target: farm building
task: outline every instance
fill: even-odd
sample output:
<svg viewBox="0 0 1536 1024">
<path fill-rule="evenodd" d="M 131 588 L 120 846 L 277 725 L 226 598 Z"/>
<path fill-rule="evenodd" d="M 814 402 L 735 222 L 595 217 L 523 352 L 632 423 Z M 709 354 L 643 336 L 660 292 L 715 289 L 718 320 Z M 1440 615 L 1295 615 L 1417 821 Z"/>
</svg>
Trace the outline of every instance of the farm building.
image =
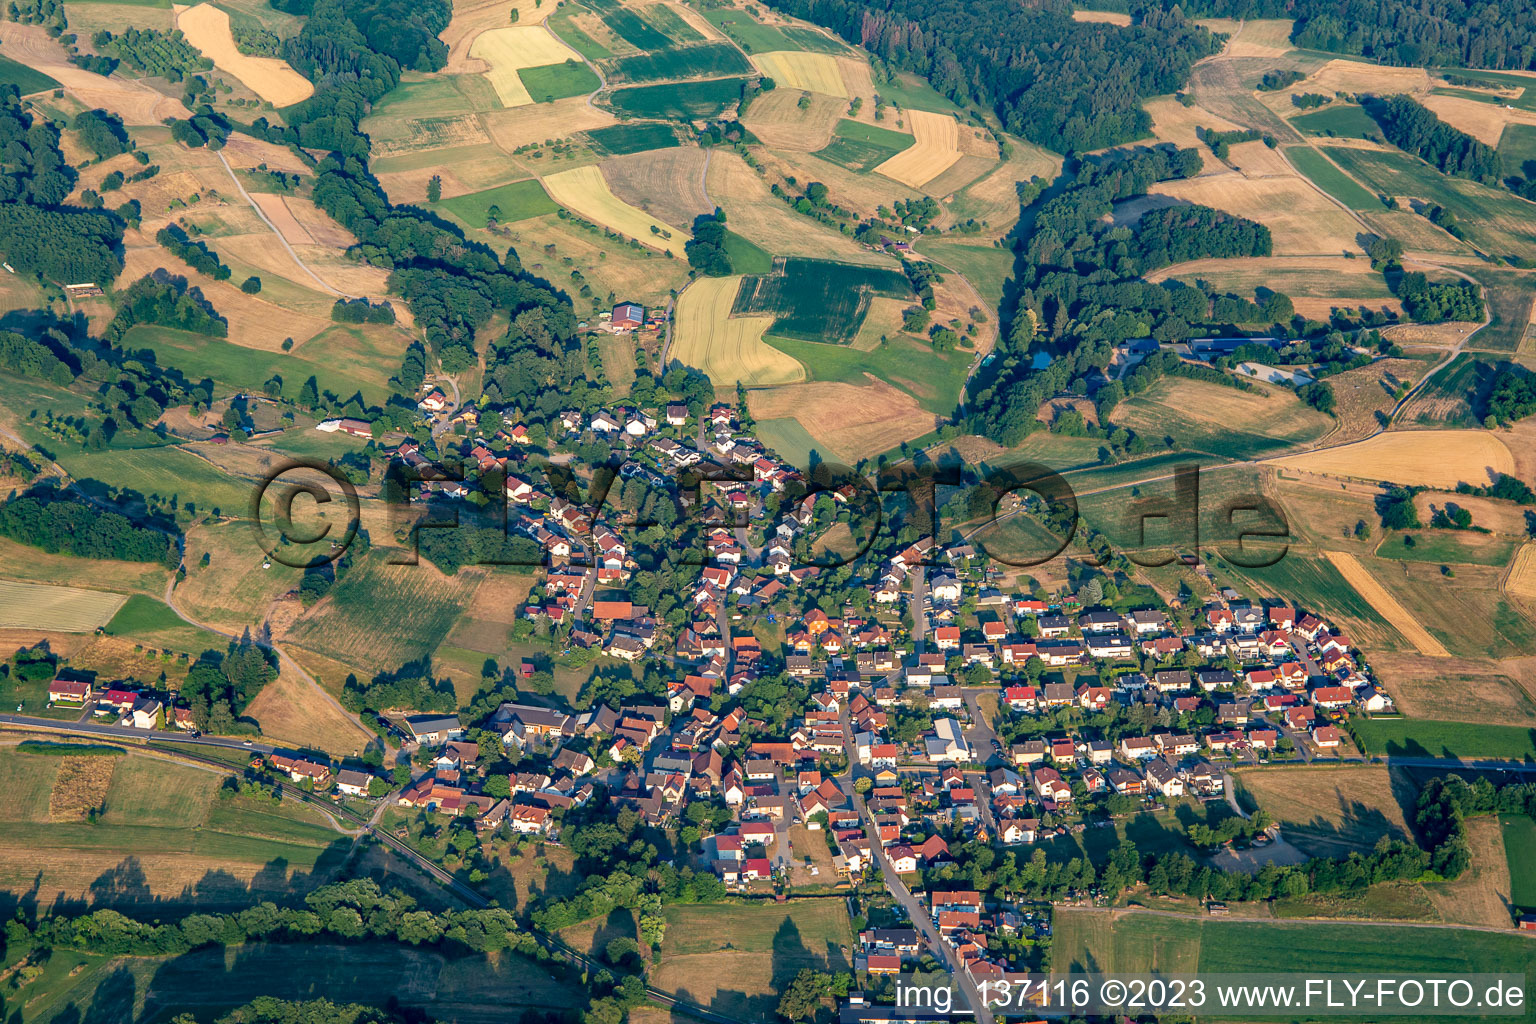
<svg viewBox="0 0 1536 1024">
<path fill-rule="evenodd" d="M 619 333 L 638 329 L 645 324 L 645 311 L 643 306 L 633 303 L 622 303 L 614 306 L 609 323 L 609 329 L 615 333 Z"/>
</svg>

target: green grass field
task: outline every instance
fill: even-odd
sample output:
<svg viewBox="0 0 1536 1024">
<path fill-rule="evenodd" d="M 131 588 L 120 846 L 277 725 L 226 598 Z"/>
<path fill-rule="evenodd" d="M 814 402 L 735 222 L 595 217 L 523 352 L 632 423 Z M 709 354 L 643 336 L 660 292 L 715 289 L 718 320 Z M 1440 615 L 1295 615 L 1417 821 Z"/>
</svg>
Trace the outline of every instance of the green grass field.
<svg viewBox="0 0 1536 1024">
<path fill-rule="evenodd" d="M 743 278 L 731 314 L 776 314 L 777 318 L 769 330 L 776 336 L 799 340 L 849 344 L 857 335 L 872 296 L 907 298 L 913 295 L 909 281 L 901 271 L 790 257 L 774 267 L 774 273 Z"/>
<path fill-rule="evenodd" d="M 1501 815 L 1499 820 L 1503 834 L 1505 851 L 1511 878 L 1510 902 L 1517 908 L 1528 911 L 1536 911 L 1536 857 L 1532 857 L 1532 851 L 1536 851 L 1536 821 L 1528 815 Z"/>
<path fill-rule="evenodd" d="M 921 407 L 938 415 L 950 415 L 953 411 L 971 359 L 971 352 L 960 350 L 944 353 L 938 352 L 925 342 L 902 336 L 894 337 L 888 345 L 864 353 L 851 347 L 790 339 L 769 335 L 766 342 L 804 364 L 812 380 L 827 380 L 858 384 L 866 383 L 864 373 L 873 374 L 916 398 Z"/>
<path fill-rule="evenodd" d="M 0 55 L 0 86 L 15 85 L 22 96 L 59 87 L 59 83 L 50 76 Z"/>
<path fill-rule="evenodd" d="M 739 101 L 744 78 L 722 79 L 616 89 L 609 97 L 610 104 L 619 114 L 634 117 L 666 118 L 682 120 L 717 117 Z"/>
<path fill-rule="evenodd" d="M 444 200 L 437 205 L 472 227 L 483 228 L 488 224 L 492 205 L 498 209 L 497 220 L 502 223 L 511 223 L 555 212 L 559 207 L 547 194 L 538 180 L 530 179 Z"/>
<path fill-rule="evenodd" d="M 1441 425 L 1453 427 L 1479 427 L 1500 361 L 1463 351 L 1430 380 L 1404 413 L 1404 419 L 1423 425 Z"/>
<path fill-rule="evenodd" d="M 1464 89 L 1458 90 L 1458 94 L 1465 94 L 1489 102 L 1503 103 L 1507 102 L 1520 109 L 1536 110 L 1536 88 L 1532 88 L 1532 80 L 1523 75 L 1477 69 L 1459 68 L 1435 69 L 1435 73 L 1447 73 L 1486 82 L 1492 85 L 1512 88 L 1522 90 L 1521 94 L 1512 100 Z"/>
<path fill-rule="evenodd" d="M 1514 539 L 1488 536 L 1473 532 L 1461 531 L 1430 531 L 1421 533 L 1410 531 L 1406 533 L 1393 533 L 1384 539 L 1375 552 L 1376 558 L 1396 560 L 1451 564 L 1470 564 L 1496 566 L 1508 566 L 1512 560 L 1517 543 Z M 1406 543 L 1409 536 L 1413 536 L 1413 544 Z"/>
<path fill-rule="evenodd" d="M 925 110 L 937 113 L 962 113 L 963 109 L 933 88 L 927 81 L 914 74 L 899 71 L 896 82 L 877 84 L 876 91 L 878 98 L 888 103 L 893 103 L 905 109 Z"/>
<path fill-rule="evenodd" d="M 549 17 L 548 25 L 561 40 L 565 42 L 587 59 L 595 61 L 609 58 L 613 56 L 612 52 L 571 22 L 571 16 L 581 9 L 574 5 L 568 9 L 556 12 Z"/>
<path fill-rule="evenodd" d="M 1517 174 L 1528 179 L 1536 176 L 1536 126 L 1523 124 L 1508 124 L 1504 130 L 1499 141 L 1498 151 L 1506 174 Z M 1529 162 L 1532 166 L 1527 168 Z"/>
<path fill-rule="evenodd" d="M 735 46 L 722 42 L 642 54 L 610 60 L 604 65 L 610 81 L 639 83 L 692 77 L 747 74 L 752 71 L 752 65 Z"/>
<path fill-rule="evenodd" d="M 1400 152 L 1380 152 L 1327 146 L 1324 151 L 1343 169 L 1381 194 L 1410 197 L 1424 202 L 1439 204 L 1451 213 L 1470 242 L 1498 257 L 1536 257 L 1536 219 L 1531 216 L 1532 205 L 1506 190 L 1490 187 L 1465 179 L 1446 176 L 1423 161 Z"/>
<path fill-rule="evenodd" d="M 1215 921 L 1198 917 L 1157 916 L 1132 912 L 1113 918 L 1112 912 L 1069 909 L 1053 914 L 1052 968 L 1058 970 L 1140 973 L 1154 970 L 1169 973 L 1291 973 L 1324 964 L 1329 972 L 1421 974 L 1488 972 L 1527 973 L 1536 967 L 1536 944 L 1516 933 L 1450 929 L 1429 931 L 1406 926 L 1359 925 L 1335 922 Z M 1440 1020 L 1483 1020 L 1470 1017 L 1436 1017 Z"/>
<path fill-rule="evenodd" d="M 1431 757 L 1487 759 L 1536 760 L 1536 730 L 1524 727 L 1482 723 L 1477 724 L 1409 718 L 1361 718 L 1352 724 L 1372 756 Z"/>
<path fill-rule="evenodd" d="M 1380 209 L 1382 205 L 1378 197 L 1347 176 L 1313 148 L 1302 146 L 1285 148 L 1284 153 L 1298 171 L 1334 198 L 1353 210 L 1371 210 Z"/>
<path fill-rule="evenodd" d="M 1525 337 L 1530 321 L 1533 299 L 1536 299 L 1536 275 L 1510 269 L 1478 268 L 1473 276 L 1484 286 L 1485 300 L 1491 318 L 1489 324 L 1467 341 L 1470 348 L 1506 353 L 1513 353 L 1518 351 Z"/>
<path fill-rule="evenodd" d="M 684 44 L 702 41 L 705 37 L 701 33 L 686 22 L 674 11 L 663 4 L 655 4 L 643 10 L 642 15 L 649 23 L 675 43 Z"/>
<path fill-rule="evenodd" d="M 602 84 L 597 75 L 584 63 L 571 59 L 559 64 L 519 69 L 518 74 L 529 94 L 537 102 L 545 102 L 592 93 Z"/>
<path fill-rule="evenodd" d="M 603 22 L 621 38 L 640 50 L 656 50 L 671 47 L 674 41 L 643 19 L 634 11 L 620 8 L 603 11 L 600 16 Z"/>
<path fill-rule="evenodd" d="M 703 11 L 703 16 L 714 26 L 749 53 L 756 53 L 784 50 L 804 50 L 835 53 L 846 52 L 846 47 L 813 30 L 795 27 L 783 29 L 762 24 L 740 9 L 731 7 L 720 7 Z"/>
<path fill-rule="evenodd" d="M 1362 139 L 1380 136 L 1380 128 L 1370 116 L 1359 106 L 1336 103 L 1332 105 L 1291 119 L 1290 124 L 1305 135 Z"/>
<path fill-rule="evenodd" d="M 773 266 L 773 256 L 754 242 L 728 229 L 725 235 L 725 249 L 730 259 L 734 272 L 745 274 L 770 274 Z"/>
<path fill-rule="evenodd" d="M 675 129 L 670 125 L 655 123 L 633 123 L 616 125 L 589 130 L 585 134 L 597 149 L 612 155 L 622 155 L 658 149 L 675 147 L 679 145 Z"/>
<path fill-rule="evenodd" d="M 760 420 L 755 423 L 755 431 L 760 440 L 771 450 L 795 466 L 805 468 L 810 466 L 812 452 L 821 461 L 836 461 L 829 446 L 819 441 L 805 429 L 798 419 L 788 418 Z"/>
<path fill-rule="evenodd" d="M 186 451 L 166 446 L 154 448 L 63 453 L 57 459 L 88 491 L 106 493 L 106 486 L 137 491 L 145 495 L 178 496 L 183 507 L 192 506 L 200 513 L 216 509 L 232 515 L 241 515 L 248 511 L 254 488 L 250 482 L 233 478 Z"/>
<path fill-rule="evenodd" d="M 275 375 L 282 378 L 285 397 L 296 398 L 308 377 L 315 376 L 320 391 L 330 391 L 346 399 L 360 391 L 368 404 L 380 404 L 388 397 L 387 379 L 397 369 L 405 344 L 397 351 L 387 351 L 374 344 L 375 334 L 325 331 L 291 353 L 273 352 L 244 347 L 222 339 L 149 325 L 138 325 L 128 332 L 123 342 L 127 347 L 152 349 L 161 365 L 177 367 L 192 381 L 206 377 L 237 390 L 260 391 L 263 384 Z M 331 342 L 349 347 L 361 337 L 369 346 L 345 354 L 345 358 L 337 358 Z"/>
<path fill-rule="evenodd" d="M 163 601 L 144 595 L 135 594 L 130 597 L 103 629 L 110 636 L 147 636 L 175 630 L 194 629 L 176 615 Z M 206 631 L 197 631 L 204 633 L 213 645 L 220 648 L 224 646 L 219 635 Z"/>
<path fill-rule="evenodd" d="M 857 172 L 865 173 L 914 144 L 914 136 L 854 121 L 844 119 L 839 121 L 831 143 L 814 155 Z"/>
<path fill-rule="evenodd" d="M 1014 259 L 1010 250 L 983 243 L 974 244 L 958 241 L 925 239 L 921 243 L 921 252 L 965 277 L 987 303 L 990 315 L 996 315 L 1001 303 L 1005 283 L 1012 276 Z"/>
</svg>

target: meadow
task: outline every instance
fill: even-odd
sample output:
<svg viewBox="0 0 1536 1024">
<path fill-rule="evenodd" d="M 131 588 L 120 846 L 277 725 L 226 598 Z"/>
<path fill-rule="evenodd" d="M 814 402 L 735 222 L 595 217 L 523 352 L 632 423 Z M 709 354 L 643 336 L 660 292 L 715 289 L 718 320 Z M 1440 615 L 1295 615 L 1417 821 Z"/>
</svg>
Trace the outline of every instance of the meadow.
<svg viewBox="0 0 1536 1024">
<path fill-rule="evenodd" d="M 1291 118 L 1289 123 L 1304 134 L 1314 136 L 1367 139 L 1380 136 L 1380 128 L 1370 116 L 1358 105 L 1336 103 L 1325 108 Z"/>
<path fill-rule="evenodd" d="M 1403 410 L 1400 418 L 1404 422 L 1428 426 L 1442 426 L 1458 428 L 1475 428 L 1479 426 L 1486 407 L 1486 400 L 1501 362 L 1464 351 L 1456 355 L 1452 362 L 1430 379 Z"/>
<path fill-rule="evenodd" d="M 1356 718 L 1351 725 L 1371 756 L 1424 757 L 1466 759 L 1500 759 L 1536 761 L 1536 729 L 1488 723 L 1468 723 L 1411 718 L 1377 718 Z"/>
<path fill-rule="evenodd" d="M 635 11 L 623 8 L 613 8 L 602 11 L 601 20 L 621 38 L 640 50 L 652 50 L 668 48 L 673 44 L 673 40 L 638 15 Z"/>
<path fill-rule="evenodd" d="M 1527 815 L 1503 815 L 1499 818 L 1511 881 L 1510 902 L 1518 909 L 1528 911 L 1536 910 L 1536 858 L 1531 857 L 1531 851 L 1536 850 L 1536 820 Z"/>
<path fill-rule="evenodd" d="M 1321 153 L 1307 145 L 1287 148 L 1284 154 L 1301 174 L 1331 196 L 1352 210 L 1373 210 L 1382 207 L 1380 199 L 1346 174 Z M 1342 151 L 1337 149 L 1329 149 L 1331 155 Z"/>
<path fill-rule="evenodd" d="M 611 155 L 621 155 L 679 146 L 676 133 L 672 126 L 658 123 L 634 123 L 616 125 L 588 130 L 585 135 L 598 149 Z"/>
<path fill-rule="evenodd" d="M 907 298 L 913 294 L 906 276 L 900 271 L 789 257 L 776 265 L 773 274 L 744 278 L 731 310 L 733 315 L 774 314 L 771 334 L 791 339 L 846 344 L 852 342 L 862 324 L 872 296 Z"/>
<path fill-rule="evenodd" d="M 1327 416 L 1307 406 L 1286 389 L 1248 392 L 1200 381 L 1168 377 L 1144 393 L 1121 402 L 1111 417 L 1114 423 L 1150 437 L 1172 439 L 1174 448 L 1205 452 L 1222 458 L 1249 459 L 1300 445 L 1324 435 L 1333 424 Z"/>
<path fill-rule="evenodd" d="M 1535 176 L 1526 167 L 1527 163 L 1536 161 L 1536 126 L 1521 124 L 1510 124 L 1505 129 L 1499 141 L 1498 150 L 1506 173 L 1517 174 L 1527 178 Z"/>
<path fill-rule="evenodd" d="M 799 27 L 781 27 L 765 25 L 741 9 L 733 7 L 716 7 L 702 12 L 707 21 L 739 45 L 748 53 L 756 53 L 784 50 L 804 50 L 837 53 L 846 52 L 846 47 L 822 33 Z"/>
<path fill-rule="evenodd" d="M 793 339 L 770 335 L 766 340 L 769 345 L 790 356 L 804 366 L 811 380 L 868 384 L 867 373 L 885 381 L 915 398 L 921 408 L 940 416 L 952 415 L 971 360 L 971 353 L 960 349 L 946 353 L 934 350 L 927 342 L 904 336 L 892 338 L 888 344 L 864 353 L 849 346 Z"/>
<path fill-rule="evenodd" d="M 1407 926 L 1361 925 L 1333 922 L 1227 921 L 1072 908 L 1053 914 L 1052 967 L 1119 973 L 1157 971 L 1171 973 L 1293 973 L 1301 965 L 1327 964 L 1332 972 L 1389 973 L 1528 972 L 1536 962 L 1536 946 L 1517 933 L 1447 929 L 1429 933 Z M 1478 1017 L 1443 1017 L 1447 1020 L 1474 1020 Z"/>
<path fill-rule="evenodd" d="M 1514 256 L 1536 258 L 1536 223 L 1530 215 L 1530 204 L 1508 192 L 1464 179 L 1446 176 L 1422 161 L 1400 152 L 1380 152 L 1327 146 L 1324 151 L 1347 172 L 1384 194 L 1412 198 L 1439 205 L 1451 212 L 1470 241 L 1500 257 Z"/>
<path fill-rule="evenodd" d="M 535 102 L 550 102 L 559 99 L 592 93 L 602 84 L 598 77 L 585 63 L 570 58 L 561 63 L 518 69 L 517 73 L 525 88 Z"/>
<path fill-rule="evenodd" d="M 913 145 L 914 136 L 842 118 L 837 124 L 832 141 L 829 145 L 815 152 L 816 156 L 857 172 L 866 173 Z"/>
<path fill-rule="evenodd" d="M 1490 322 L 1469 339 L 1468 346 L 1476 349 L 1507 353 L 1517 352 L 1526 338 L 1531 319 L 1533 302 L 1536 298 L 1536 275 L 1510 269 L 1478 268 L 1474 276 L 1483 287 Z"/>
<path fill-rule="evenodd" d="M 727 43 L 706 43 L 683 48 L 679 48 L 618 58 L 605 62 L 604 69 L 610 81 L 636 83 L 707 76 L 740 75 L 749 73 L 754 69 L 737 48 Z"/>
<path fill-rule="evenodd" d="M 1491 566 L 1508 566 L 1512 560 L 1517 543 L 1513 538 L 1492 536 L 1471 531 L 1444 531 L 1406 532 L 1389 534 L 1376 549 L 1375 556 L 1380 559 L 1427 562 L 1449 564 L 1471 564 Z"/>
<path fill-rule="evenodd" d="M 0 56 L 0 86 L 15 85 L 22 96 L 59 87 L 59 83 L 48 75 L 6 57 Z"/>
<path fill-rule="evenodd" d="M 501 223 L 510 223 L 555 212 L 559 207 L 547 194 L 538 180 L 530 179 L 443 200 L 438 205 L 471 227 L 485 228 L 489 220 L 491 207 L 496 207 L 498 211 L 496 219 Z"/>
<path fill-rule="evenodd" d="M 621 116 L 644 118 L 665 118 L 682 120 L 715 118 L 739 101 L 744 78 L 726 78 L 701 81 L 630 87 L 616 89 L 608 95 L 609 105 Z"/>
</svg>

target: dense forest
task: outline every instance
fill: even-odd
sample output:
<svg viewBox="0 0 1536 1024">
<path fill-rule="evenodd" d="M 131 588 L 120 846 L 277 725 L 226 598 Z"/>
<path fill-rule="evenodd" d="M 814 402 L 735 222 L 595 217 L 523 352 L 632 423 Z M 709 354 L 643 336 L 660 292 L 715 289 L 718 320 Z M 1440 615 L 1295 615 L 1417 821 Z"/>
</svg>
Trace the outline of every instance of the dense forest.
<svg viewBox="0 0 1536 1024">
<path fill-rule="evenodd" d="M 1191 323 L 1206 322 L 1213 313 L 1210 295 L 1175 283 L 1153 284 L 1140 279 L 1148 270 L 1197 258 L 1264 256 L 1273 252 L 1270 234 L 1265 226 L 1197 205 L 1175 205 L 1145 212 L 1133 225 L 1115 225 L 1108 217 L 1118 201 L 1146 194 L 1155 182 L 1197 175 L 1203 164 L 1197 151 L 1161 147 L 1114 154 L 1081 165 L 1065 189 L 1026 210 L 1017 245 L 1013 284 L 1018 308 L 997 356 L 981 375 L 969 407 L 971 430 L 1010 446 L 1039 426 L 1034 414 L 1042 401 L 1069 386 L 1087 395 L 1088 379 L 1110 363 L 1114 344 L 1149 335 L 1161 342 L 1188 338 Z M 1037 366 L 1037 356 L 1051 356 L 1048 365 Z"/>
<path fill-rule="evenodd" d="M 58 282 L 111 284 L 123 267 L 120 245 L 124 222 L 113 214 L 63 205 L 79 177 L 59 149 L 59 130 L 52 124 L 21 109 L 15 85 L 0 87 L 0 150 L 5 156 L 0 168 L 0 254 L 18 270 L 35 272 Z"/>
<path fill-rule="evenodd" d="M 1066 0 L 1021 5 L 1017 0 L 769 0 L 772 7 L 833 29 L 850 42 L 861 44 L 890 65 L 926 76 L 935 88 L 959 104 L 978 103 L 993 108 L 1008 130 L 1059 152 L 1088 151 L 1148 136 L 1152 123 L 1138 101 L 1146 97 L 1175 92 L 1184 86 L 1193 63 L 1219 49 L 1215 37 L 1174 10 L 1148 9 L 1131 28 L 1075 22 Z"/>
<path fill-rule="evenodd" d="M 1511 365 L 1501 369 L 1495 377 L 1487 402 L 1488 418 L 1493 425 L 1506 425 L 1536 414 L 1536 375 L 1520 366 Z"/>
<path fill-rule="evenodd" d="M 1409 96 L 1395 95 L 1384 99 L 1366 98 L 1364 108 L 1381 128 L 1385 138 L 1398 148 L 1421 158 L 1447 175 L 1467 178 L 1489 185 L 1498 185 L 1502 176 L 1501 159 L 1495 149 L 1444 122 L 1433 112 Z"/>
<path fill-rule="evenodd" d="M 177 560 L 177 544 L 172 536 L 158 529 L 137 526 L 123 515 L 70 499 L 48 489 L 28 493 L 0 504 L 0 536 L 52 553 L 62 553 L 85 558 L 148 562 L 172 566 Z"/>
</svg>

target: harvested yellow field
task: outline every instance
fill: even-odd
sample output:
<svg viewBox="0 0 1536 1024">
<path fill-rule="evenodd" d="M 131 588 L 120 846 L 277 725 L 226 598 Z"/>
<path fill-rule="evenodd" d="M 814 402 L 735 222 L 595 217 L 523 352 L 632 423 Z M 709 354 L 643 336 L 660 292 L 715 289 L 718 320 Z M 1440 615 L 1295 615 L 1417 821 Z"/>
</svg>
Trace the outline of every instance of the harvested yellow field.
<svg viewBox="0 0 1536 1024">
<path fill-rule="evenodd" d="M 517 73 L 519 69 L 559 64 L 576 55 L 541 25 L 498 27 L 484 32 L 475 38 L 469 49 L 470 57 L 482 60 L 490 67 L 485 76 L 495 90 L 504 107 L 514 107 L 532 104 L 533 100 Z"/>
<path fill-rule="evenodd" d="M 920 408 L 914 398 L 883 381 L 866 374 L 866 384 L 858 385 L 841 382 L 818 381 L 753 391 L 748 394 L 749 409 L 755 420 L 793 418 L 848 465 L 887 451 L 906 441 L 933 431 L 937 418 Z"/>
<path fill-rule="evenodd" d="M 1073 9 L 1071 17 L 1076 21 L 1086 23 L 1105 23 L 1125 27 L 1131 24 L 1130 14 L 1108 11 Z"/>
<path fill-rule="evenodd" d="M 1506 582 L 1506 591 L 1511 595 L 1529 602 L 1536 603 L 1536 543 L 1529 543 L 1521 547 L 1515 558 Z"/>
<path fill-rule="evenodd" d="M 1183 180 L 1161 182 L 1153 186 L 1152 193 L 1211 207 L 1264 224 L 1270 228 L 1276 254 L 1286 255 L 1336 254 L 1347 251 L 1361 251 L 1356 239 L 1360 227 L 1351 217 L 1299 176 L 1249 178 L 1238 172 L 1227 172 Z"/>
<path fill-rule="evenodd" d="M 358 723 L 326 701 L 318 699 L 314 688 L 286 663 L 276 680 L 264 687 L 244 713 L 259 723 L 262 734 L 276 741 L 305 748 L 322 750 L 334 755 L 353 756 L 360 755 L 372 737 Z"/>
<path fill-rule="evenodd" d="M 1317 767 L 1283 767 L 1238 772 L 1237 782 L 1271 818 L 1287 827 L 1287 839 L 1304 842 L 1307 852 L 1330 856 L 1346 856 L 1351 849 L 1368 849 L 1384 836 L 1406 840 L 1411 834 L 1402 806 L 1411 806 L 1416 794 L 1411 781 L 1393 775 L 1389 767 L 1374 765 L 1327 766 Z"/>
<path fill-rule="evenodd" d="M 179 13 L 177 26 L 189 42 L 214 62 L 215 66 L 233 76 L 253 92 L 276 107 L 288 106 L 308 98 L 313 92 L 313 84 L 281 59 L 244 54 L 238 50 L 232 37 L 228 14 L 210 3 L 201 3 Z"/>
<path fill-rule="evenodd" d="M 1434 430 L 1426 431 L 1391 431 L 1356 443 L 1279 459 L 1277 464 L 1305 472 L 1451 490 L 1461 481 L 1480 486 L 1492 482 L 1499 473 L 1515 474 L 1515 461 L 1510 451 L 1495 434 L 1481 430 Z"/>
<path fill-rule="evenodd" d="M 439 38 L 449 49 L 445 74 L 482 74 L 490 67 L 482 60 L 470 57 L 470 48 L 481 33 L 508 25 L 511 21 L 511 10 L 518 10 L 520 23 L 538 22 L 542 17 L 537 0 L 494 0 L 478 3 L 471 0 L 453 3 L 453 14 L 449 25 L 439 34 Z"/>
<path fill-rule="evenodd" d="M 497 146 L 508 152 L 528 143 L 569 137 L 577 132 L 614 124 L 618 120 L 609 112 L 588 104 L 585 97 L 577 96 L 549 103 L 540 103 L 505 109 L 481 115 L 484 131 Z"/>
<path fill-rule="evenodd" d="M 729 387 L 739 382 L 747 386 L 760 387 L 794 383 L 806 379 L 805 369 L 798 361 L 765 343 L 762 337 L 775 318 L 768 316 L 731 317 L 730 313 L 741 281 L 741 275 L 716 278 L 698 278 L 684 290 L 678 300 L 670 358 L 703 371 L 718 386 Z"/>
<path fill-rule="evenodd" d="M 1536 112 L 1508 106 L 1503 103 L 1487 103 L 1458 96 L 1444 95 L 1430 95 L 1422 98 L 1421 102 L 1442 120 L 1487 144 L 1496 148 L 1506 127 L 1511 124 L 1536 125 Z"/>
<path fill-rule="evenodd" d="M 1280 56 L 1294 49 L 1290 37 L 1294 22 L 1288 19 L 1254 19 L 1243 22 L 1241 28 L 1229 43 L 1225 55 L 1233 57 L 1273 57 Z"/>
<path fill-rule="evenodd" d="M 1425 657 L 1449 658 L 1449 652 L 1366 569 L 1353 554 L 1328 550 L 1325 555 L 1344 578 L 1373 608 Z"/>
<path fill-rule="evenodd" d="M 808 153 L 817 151 L 830 144 L 838 121 L 846 115 L 848 102 L 835 96 L 813 94 L 809 105 L 802 109 L 799 103 L 802 94 L 794 90 L 779 88 L 755 98 L 742 122 L 769 149 Z"/>
<path fill-rule="evenodd" d="M 314 244 L 315 240 L 310 234 L 298 221 L 285 203 L 282 195 L 270 193 L 252 193 L 251 198 L 277 230 L 284 240 L 291 244 Z"/>
<path fill-rule="evenodd" d="M 269 169 L 292 173 L 311 174 L 311 168 L 298 158 L 291 149 L 239 134 L 231 134 L 220 152 L 235 168 L 254 168 L 264 163 Z"/>
<path fill-rule="evenodd" d="M 848 99 L 849 91 L 842 77 L 837 59 L 830 54 L 801 51 L 771 51 L 752 55 L 751 60 L 765 75 L 774 79 L 780 89 L 788 89 L 798 92 L 810 92 Z"/>
<path fill-rule="evenodd" d="M 645 245 L 671 253 L 678 258 L 683 256 L 687 233 L 656 220 L 642 211 L 619 200 L 610 190 L 598 167 L 589 166 L 560 172 L 541 179 L 545 189 L 556 202 L 581 216 L 641 242 Z"/>
<path fill-rule="evenodd" d="M 915 110 L 904 110 L 902 116 L 915 136 L 915 144 L 875 167 L 873 171 L 917 189 L 937 177 L 960 159 L 959 136 L 959 124 L 951 115 Z"/>
<path fill-rule="evenodd" d="M 881 255 L 872 252 L 836 230 L 799 215 L 772 195 L 767 184 L 734 152 L 718 147 L 711 154 L 705 182 L 707 194 L 726 211 L 732 230 L 752 239 L 767 250 L 777 255 L 817 257 L 869 265 L 889 265 Z M 1011 210 L 1017 215 L 1018 204 L 1015 192 Z"/>
<path fill-rule="evenodd" d="M 121 594 L 44 584 L 0 580 L 0 627 L 38 629 L 80 633 L 90 632 L 107 623 L 127 599 Z"/>
<path fill-rule="evenodd" d="M 1283 177 L 1294 176 L 1295 172 L 1278 150 L 1267 145 L 1261 139 L 1230 145 L 1228 163 L 1248 178 Z"/>
</svg>

